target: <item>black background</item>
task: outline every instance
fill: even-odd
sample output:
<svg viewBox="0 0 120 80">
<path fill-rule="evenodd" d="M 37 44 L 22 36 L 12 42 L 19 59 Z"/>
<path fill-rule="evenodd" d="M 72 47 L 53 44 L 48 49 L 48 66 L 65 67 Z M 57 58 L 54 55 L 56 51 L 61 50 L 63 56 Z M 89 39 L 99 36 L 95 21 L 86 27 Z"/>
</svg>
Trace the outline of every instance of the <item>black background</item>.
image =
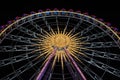
<svg viewBox="0 0 120 80">
<path fill-rule="evenodd" d="M 48 8 L 52 9 L 51 10 L 55 8 L 61 9 L 64 8 L 67 10 L 72 9 L 75 11 L 79 10 L 84 13 L 84 12 L 88 12 L 90 16 L 91 15 L 95 15 L 99 18 L 103 18 L 105 22 L 109 22 L 115 27 L 120 28 L 120 7 L 119 9 L 120 5 L 119 2 L 116 2 L 112 0 L 3 0 L 5 1 L 1 0 L 0 1 L 0 25 L 4 25 L 7 24 L 7 21 L 12 20 L 14 20 L 16 16 L 21 16 L 25 13 L 29 14 L 32 11 L 36 11 L 36 13 L 39 9 L 46 10 Z"/>
<path fill-rule="evenodd" d="M 17 16 L 22 16 L 22 14 L 26 13 L 30 13 L 32 11 L 36 11 L 36 12 L 40 9 L 44 10 L 48 8 L 52 9 L 56 8 L 60 9 L 64 8 L 68 10 L 69 9 L 73 9 L 74 11 L 79 10 L 83 12 L 87 12 L 91 15 L 95 15 L 99 18 L 103 18 L 105 22 L 109 22 L 113 25 L 112 26 L 116 27 L 120 27 L 119 20 L 120 22 L 120 9 L 119 0 L 114 0 L 116 1 L 110 0 L 0 0 L 0 25 L 4 25 L 8 22 L 6 21 L 12 20 Z"/>
</svg>

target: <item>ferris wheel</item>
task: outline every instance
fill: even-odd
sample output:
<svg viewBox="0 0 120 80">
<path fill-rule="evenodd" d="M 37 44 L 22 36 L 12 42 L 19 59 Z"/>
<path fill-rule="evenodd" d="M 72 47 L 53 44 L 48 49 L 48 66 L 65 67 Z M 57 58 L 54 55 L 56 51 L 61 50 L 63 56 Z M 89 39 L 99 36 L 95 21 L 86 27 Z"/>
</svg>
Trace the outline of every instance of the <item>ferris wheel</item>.
<svg viewBox="0 0 120 80">
<path fill-rule="evenodd" d="M 67 11 L 63 9 L 61 10 L 56 10 L 58 9 L 50 10 L 48 9 L 45 11 L 40 10 L 39 12 L 31 12 L 31 14 L 25 14 L 21 17 L 16 17 L 16 19 L 12 21 L 9 21 L 7 25 L 3 26 L 1 26 L 0 33 L 0 80 L 119 80 L 120 78 L 120 39 L 117 28 L 112 27 L 108 24 L 103 22 L 103 21 L 104 20 L 95 18 L 95 16 L 89 16 L 88 14 L 77 11 L 75 12 L 72 10 Z"/>
</svg>

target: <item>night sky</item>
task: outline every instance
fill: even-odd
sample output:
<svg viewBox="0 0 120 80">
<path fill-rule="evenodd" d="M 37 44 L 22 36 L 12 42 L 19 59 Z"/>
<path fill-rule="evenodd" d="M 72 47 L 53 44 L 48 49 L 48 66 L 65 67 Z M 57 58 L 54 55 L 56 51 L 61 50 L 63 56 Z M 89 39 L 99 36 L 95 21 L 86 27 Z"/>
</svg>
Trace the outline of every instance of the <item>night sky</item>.
<svg viewBox="0 0 120 80">
<path fill-rule="evenodd" d="M 120 3 L 119 2 L 111 0 L 1 0 L 0 3 L 0 25 L 3 25 L 7 23 L 7 21 L 12 20 L 17 16 L 22 16 L 22 14 L 26 13 L 30 13 L 32 11 L 36 11 L 36 13 L 39 9 L 46 10 L 44 9 L 48 8 L 52 9 L 57 8 L 59 9 L 64 8 L 68 10 L 69 9 L 73 9 L 74 11 L 79 10 L 83 12 L 87 12 L 91 15 L 95 15 L 99 18 L 103 18 L 105 22 L 109 22 L 115 27 L 119 27 L 120 25 L 119 23 L 120 19 L 120 12 L 119 5 L 116 3 Z"/>
<path fill-rule="evenodd" d="M 120 30 L 120 5 L 117 4 L 120 2 L 113 2 L 113 0 L 106 0 L 106 3 L 105 0 L 0 0 L 0 25 L 5 25 L 10 20 L 14 20 L 16 16 L 22 16 L 24 13 L 28 14 L 32 11 L 35 11 L 36 12 L 41 9 L 41 10 L 45 11 L 48 8 L 52 10 L 55 8 L 61 9 L 64 8 L 67 10 L 72 9 L 75 11 L 79 10 L 83 13 L 88 12 L 90 16 L 91 15 L 95 15 L 99 18 L 105 19 L 104 20 L 105 22 L 109 22 L 113 25 L 112 26 L 119 28 L 119 32 Z"/>
</svg>

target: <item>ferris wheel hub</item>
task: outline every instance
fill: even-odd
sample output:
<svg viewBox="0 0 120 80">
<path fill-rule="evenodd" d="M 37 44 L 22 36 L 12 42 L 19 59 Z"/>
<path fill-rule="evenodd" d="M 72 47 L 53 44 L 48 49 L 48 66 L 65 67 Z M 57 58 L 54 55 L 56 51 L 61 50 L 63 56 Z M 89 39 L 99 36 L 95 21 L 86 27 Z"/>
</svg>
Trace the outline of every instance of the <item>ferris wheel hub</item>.
<svg viewBox="0 0 120 80">
<path fill-rule="evenodd" d="M 68 46 L 66 45 L 70 45 L 71 40 L 69 36 L 62 34 L 57 34 L 52 37 L 53 39 L 51 43 L 57 47 L 61 49 L 62 48 Z"/>
</svg>

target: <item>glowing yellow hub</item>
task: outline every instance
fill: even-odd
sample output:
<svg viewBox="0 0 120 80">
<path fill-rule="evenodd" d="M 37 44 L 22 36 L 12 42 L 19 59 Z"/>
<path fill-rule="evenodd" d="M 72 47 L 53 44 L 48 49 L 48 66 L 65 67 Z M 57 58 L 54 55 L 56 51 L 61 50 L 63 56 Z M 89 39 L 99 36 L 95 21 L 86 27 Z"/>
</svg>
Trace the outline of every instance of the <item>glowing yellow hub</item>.
<svg viewBox="0 0 120 80">
<path fill-rule="evenodd" d="M 58 62 L 60 61 L 63 69 L 63 62 L 69 59 L 68 58 L 68 57 L 65 52 L 64 48 L 68 49 L 66 50 L 69 51 L 70 55 L 76 59 L 79 60 L 76 55 L 76 53 L 79 54 L 83 54 L 79 52 L 80 48 L 80 44 L 83 42 L 80 42 L 80 38 L 77 37 L 78 33 L 74 34 L 70 34 L 72 33 L 72 29 L 70 32 L 65 32 L 66 30 L 66 28 L 62 31 L 59 30 L 59 28 L 58 28 L 58 32 L 54 31 L 51 29 L 51 31 L 49 33 L 45 31 L 44 30 L 45 34 L 44 35 L 40 35 L 41 37 L 39 40 L 39 44 L 38 44 L 40 52 L 41 51 L 43 52 L 37 57 L 39 58 L 43 56 L 45 56 L 47 58 L 46 61 L 43 62 L 46 62 L 48 60 L 49 56 L 54 50 L 56 47 L 57 49 L 57 50 L 54 57 L 53 64 L 53 68 L 57 60 Z"/>
<path fill-rule="evenodd" d="M 63 34 L 57 34 L 53 36 L 52 37 L 51 42 L 53 46 L 58 47 L 56 48 L 61 48 L 69 46 L 69 45 L 71 41 L 69 37 Z"/>
<path fill-rule="evenodd" d="M 60 34 L 59 30 L 57 33 L 49 33 L 46 35 L 44 37 L 40 43 L 41 43 L 40 49 L 43 51 L 46 56 L 49 56 L 51 54 L 55 47 L 57 48 L 57 50 L 55 56 L 58 61 L 61 61 L 62 58 L 66 58 L 66 54 L 64 50 L 64 48 L 65 48 L 68 50 L 73 57 L 75 54 L 76 51 L 77 53 L 79 46 L 79 42 L 78 44 L 79 40 L 79 39 L 75 37 L 75 36 L 70 34 L 70 31 L 69 33 L 65 33 L 61 32 Z"/>
</svg>

